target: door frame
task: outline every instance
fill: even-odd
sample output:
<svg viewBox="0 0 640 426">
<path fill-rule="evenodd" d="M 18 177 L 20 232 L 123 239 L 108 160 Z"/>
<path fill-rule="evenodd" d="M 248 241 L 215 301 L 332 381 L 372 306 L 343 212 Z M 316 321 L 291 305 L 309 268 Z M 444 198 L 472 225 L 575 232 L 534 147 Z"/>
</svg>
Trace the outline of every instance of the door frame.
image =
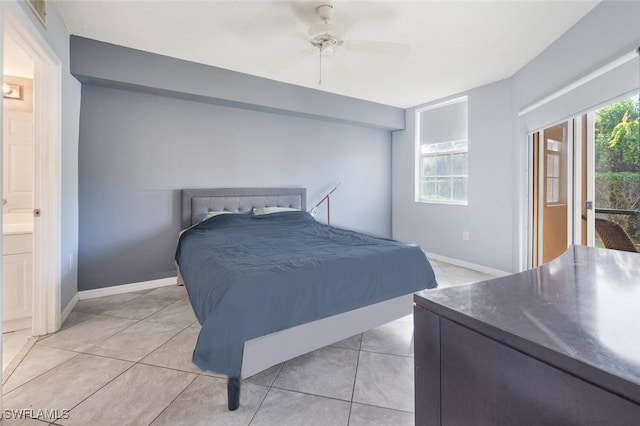
<svg viewBox="0 0 640 426">
<path fill-rule="evenodd" d="M 593 110 L 586 114 L 586 127 L 584 130 L 586 133 L 586 147 L 587 151 L 586 156 L 586 201 L 591 201 L 592 205 L 592 208 L 586 210 L 587 221 L 586 230 L 586 244 L 590 247 L 595 247 L 595 205 L 593 205 L 595 202 L 595 115 Z"/>
<path fill-rule="evenodd" d="M 6 34 L 10 35 L 34 62 L 34 209 L 41 209 L 42 216 L 34 218 L 33 247 L 33 302 L 32 335 L 41 335 L 54 332 L 60 327 L 61 313 L 61 121 L 61 61 L 20 6 L 16 3 L 4 3 L 2 7 L 2 43 Z"/>
</svg>

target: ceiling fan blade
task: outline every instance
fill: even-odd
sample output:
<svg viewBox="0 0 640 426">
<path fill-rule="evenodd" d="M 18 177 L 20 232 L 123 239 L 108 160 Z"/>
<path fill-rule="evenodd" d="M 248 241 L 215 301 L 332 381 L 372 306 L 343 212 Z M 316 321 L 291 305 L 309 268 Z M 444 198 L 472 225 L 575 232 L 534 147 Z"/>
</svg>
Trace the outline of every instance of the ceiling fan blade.
<svg viewBox="0 0 640 426">
<path fill-rule="evenodd" d="M 280 60 L 276 60 L 276 62 L 267 68 L 270 73 L 278 74 L 283 72 L 290 68 L 299 66 L 299 62 L 309 60 L 306 58 L 316 57 L 317 53 L 317 49 L 313 48 L 308 48 L 296 52 L 289 56 Z"/>
<path fill-rule="evenodd" d="M 401 57 L 408 55 L 410 50 L 410 46 L 406 44 L 373 41 L 357 40 L 349 40 L 344 42 L 343 46 L 347 48 L 349 51 L 368 54 L 381 54 L 390 56 Z"/>
</svg>

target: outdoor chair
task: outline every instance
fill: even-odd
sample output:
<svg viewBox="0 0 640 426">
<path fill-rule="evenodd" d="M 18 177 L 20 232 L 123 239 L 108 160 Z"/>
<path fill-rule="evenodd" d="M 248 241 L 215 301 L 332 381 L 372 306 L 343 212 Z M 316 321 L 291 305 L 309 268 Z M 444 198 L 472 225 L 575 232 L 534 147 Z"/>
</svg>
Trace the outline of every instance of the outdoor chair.
<svg viewBox="0 0 640 426">
<path fill-rule="evenodd" d="M 600 218 L 595 218 L 595 229 L 600 236 L 606 248 L 611 249 L 633 252 L 638 252 L 638 249 L 629 235 L 618 223 L 608 220 Z"/>
</svg>

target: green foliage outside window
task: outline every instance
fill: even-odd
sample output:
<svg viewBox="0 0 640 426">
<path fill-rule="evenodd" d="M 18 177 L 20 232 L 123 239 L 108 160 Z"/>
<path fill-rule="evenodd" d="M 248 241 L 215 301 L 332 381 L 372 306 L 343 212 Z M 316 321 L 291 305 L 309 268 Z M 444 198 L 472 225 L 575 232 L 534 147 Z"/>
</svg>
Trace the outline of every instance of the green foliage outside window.
<svg viewBox="0 0 640 426">
<path fill-rule="evenodd" d="M 638 102 L 631 99 L 625 99 L 605 107 L 595 113 L 595 128 L 596 172 L 640 172 L 640 143 L 638 139 L 639 135 L 639 109 Z"/>
<path fill-rule="evenodd" d="M 595 114 L 595 207 L 636 210 L 640 210 L 640 110 L 638 98 L 622 100 L 598 110 Z M 610 215 L 609 219 L 616 221 L 628 232 L 636 244 L 640 244 L 640 216 Z"/>
</svg>

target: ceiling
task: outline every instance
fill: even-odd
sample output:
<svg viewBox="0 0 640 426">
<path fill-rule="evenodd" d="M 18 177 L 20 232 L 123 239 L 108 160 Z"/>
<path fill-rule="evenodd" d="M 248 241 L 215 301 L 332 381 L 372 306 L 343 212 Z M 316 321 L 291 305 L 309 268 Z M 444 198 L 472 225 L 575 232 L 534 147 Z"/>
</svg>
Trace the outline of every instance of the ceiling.
<svg viewBox="0 0 640 426">
<path fill-rule="evenodd" d="M 510 77 L 548 46 L 597 5 L 598 1 L 345 1 L 328 0 L 306 1 L 184 1 L 151 0 L 135 1 L 90 1 L 54 0 L 54 4 L 71 34 L 298 85 L 404 108 L 417 105 Z M 336 48 L 333 55 L 322 55 L 322 84 L 319 84 L 321 54 L 309 42 L 309 27 L 322 24 L 316 13 L 318 5 L 333 4 L 335 14 L 331 22 L 337 26 L 339 35 L 346 41 L 354 40 Z M 357 41 L 382 42 L 387 44 L 367 43 Z"/>
</svg>

